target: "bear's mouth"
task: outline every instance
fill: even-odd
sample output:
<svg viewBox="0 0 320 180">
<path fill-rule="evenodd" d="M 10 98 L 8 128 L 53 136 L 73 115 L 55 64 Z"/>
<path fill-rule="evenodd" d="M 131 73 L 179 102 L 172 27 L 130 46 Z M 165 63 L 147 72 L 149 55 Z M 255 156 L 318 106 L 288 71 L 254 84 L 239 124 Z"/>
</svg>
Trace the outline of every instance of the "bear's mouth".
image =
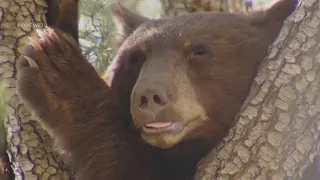
<svg viewBox="0 0 320 180">
<path fill-rule="evenodd" d="M 142 129 L 145 133 L 151 134 L 164 132 L 169 130 L 172 128 L 170 128 L 173 124 L 173 122 L 171 121 L 155 121 L 157 122 L 153 122 L 145 124 Z"/>
<path fill-rule="evenodd" d="M 167 128 L 167 127 L 171 126 L 173 122 L 151 122 L 153 123 L 149 123 L 144 125 L 146 128 L 153 129 Z"/>
<path fill-rule="evenodd" d="M 174 133 L 179 132 L 182 128 L 182 123 L 181 123 L 178 121 L 155 121 L 143 125 L 142 130 L 144 133 L 149 134 L 153 134 L 155 135 L 159 133 L 164 133 L 169 132 Z"/>
</svg>

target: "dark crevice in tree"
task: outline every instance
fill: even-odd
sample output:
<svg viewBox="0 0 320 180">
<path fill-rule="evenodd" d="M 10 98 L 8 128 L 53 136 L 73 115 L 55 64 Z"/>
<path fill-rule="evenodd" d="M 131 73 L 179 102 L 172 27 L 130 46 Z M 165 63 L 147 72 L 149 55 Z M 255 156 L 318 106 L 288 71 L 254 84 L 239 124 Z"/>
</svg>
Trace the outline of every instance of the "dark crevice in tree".
<svg viewBox="0 0 320 180">
<path fill-rule="evenodd" d="M 0 180 L 2 180 L 1 178 L 3 178 L 5 180 L 13 180 L 15 179 L 14 175 L 13 170 L 11 167 L 11 164 L 9 160 L 8 154 L 6 152 L 2 152 L 4 153 L 1 153 L 0 159 Z"/>
<path fill-rule="evenodd" d="M 79 0 L 67 0 L 63 1 L 55 0 L 46 0 L 48 6 L 46 15 L 47 23 L 48 26 L 57 28 L 72 36 L 79 45 L 78 19 L 78 6 Z M 67 14 L 69 15 L 64 15 Z"/>
<path fill-rule="evenodd" d="M 11 166 L 11 163 L 9 159 L 8 155 L 6 151 L 7 147 L 6 137 L 4 125 L 3 121 L 0 116 L 0 118 L 0 155 L 0 180 L 14 180 L 14 175 L 13 170 Z M 0 100 L 1 102 L 1 98 Z"/>
</svg>

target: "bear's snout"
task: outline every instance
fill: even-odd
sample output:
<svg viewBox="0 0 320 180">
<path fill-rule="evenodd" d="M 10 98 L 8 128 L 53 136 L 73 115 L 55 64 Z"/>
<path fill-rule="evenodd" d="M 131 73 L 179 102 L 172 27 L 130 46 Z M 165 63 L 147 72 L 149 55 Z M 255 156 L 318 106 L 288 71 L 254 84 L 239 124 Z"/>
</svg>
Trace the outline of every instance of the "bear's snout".
<svg viewBox="0 0 320 180">
<path fill-rule="evenodd" d="M 154 129 L 161 129 L 170 126 L 172 120 L 168 119 L 156 119 L 157 115 L 162 112 L 168 108 L 170 108 L 173 102 L 173 94 L 165 84 L 160 83 L 144 82 L 140 82 L 142 83 L 137 83 L 132 93 L 131 102 L 132 100 L 131 108 L 135 121 L 135 125 L 139 128 L 142 126 L 147 126 Z"/>
<path fill-rule="evenodd" d="M 172 100 L 172 94 L 169 90 L 164 84 L 156 83 L 142 83 L 138 85 L 137 85 L 133 93 L 133 108 L 136 108 L 139 112 L 144 113 L 149 113 L 156 114 L 171 104 Z"/>
</svg>

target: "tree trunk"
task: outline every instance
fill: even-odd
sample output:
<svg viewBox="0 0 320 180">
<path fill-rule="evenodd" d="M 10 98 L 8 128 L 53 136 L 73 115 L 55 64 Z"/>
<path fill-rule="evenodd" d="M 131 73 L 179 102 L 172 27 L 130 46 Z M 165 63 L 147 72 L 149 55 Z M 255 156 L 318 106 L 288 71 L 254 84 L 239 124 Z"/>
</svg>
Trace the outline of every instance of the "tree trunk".
<svg viewBox="0 0 320 180">
<path fill-rule="evenodd" d="M 247 2 L 243 0 L 214 0 L 208 1 L 194 0 L 161 0 L 163 8 L 163 16 L 173 16 L 180 15 L 193 12 L 206 11 L 216 11 L 233 12 L 231 13 L 238 12 L 247 13 L 250 8 L 248 8 Z"/>
<path fill-rule="evenodd" d="M 33 28 L 44 27 L 46 20 L 45 16 L 47 4 L 44 0 L 1 0 L 0 5 L 0 78 L 5 79 L 7 84 L 7 94 L 6 99 L 8 104 L 7 113 L 5 117 L 5 125 L 7 136 L 7 152 L 15 175 L 15 179 L 35 180 L 40 179 L 68 179 L 69 174 L 62 167 L 58 162 L 52 150 L 52 142 L 50 138 L 33 117 L 28 112 L 18 98 L 15 91 L 15 79 L 16 77 L 15 62 L 26 44 L 27 37 Z"/>
<path fill-rule="evenodd" d="M 320 42 L 320 4 L 318 0 L 305 0 L 294 16 L 291 16 L 273 47 L 268 58 L 263 62 L 258 75 L 254 82 L 251 92 L 238 117 L 238 122 L 221 144 L 204 158 L 199 165 L 196 179 L 273 179 L 277 180 L 284 179 L 299 179 L 302 173 L 316 155 L 320 129 L 320 45 L 316 42 Z M 7 150 L 16 178 L 29 180 L 38 179 L 68 179 L 69 175 L 58 162 L 52 150 L 52 143 L 50 138 L 23 106 L 15 93 L 15 62 L 25 44 L 27 36 L 35 26 L 42 26 L 45 21 L 46 5 L 43 0 L 5 0 L 0 2 L 0 78 L 8 81 L 8 111 L 5 121 L 8 145 Z M 242 3 L 238 5 L 232 3 L 240 1 L 234 0 L 207 1 L 216 3 L 202 4 L 197 0 L 190 1 L 184 0 L 165 0 L 164 12 L 167 16 L 182 14 L 189 12 L 214 10 L 223 11 L 229 10 L 233 12 L 247 11 L 246 6 Z"/>
<path fill-rule="evenodd" d="M 196 179 L 208 179 L 222 180 L 231 179 L 236 180 L 240 179 L 253 180 L 268 179 L 272 180 L 291 179 L 299 179 L 318 153 L 318 148 L 320 128 L 320 44 L 320 0 L 304 0 L 296 12 L 287 21 L 281 33 L 271 49 L 268 58 L 262 63 L 258 75 L 253 84 L 251 92 L 237 118 L 238 122 L 221 144 L 210 152 L 199 164 Z M 181 12 L 193 12 L 197 9 L 204 10 L 207 4 L 193 4 L 197 1 L 180 1 L 166 1 L 165 12 L 169 15 L 175 15 Z"/>
</svg>

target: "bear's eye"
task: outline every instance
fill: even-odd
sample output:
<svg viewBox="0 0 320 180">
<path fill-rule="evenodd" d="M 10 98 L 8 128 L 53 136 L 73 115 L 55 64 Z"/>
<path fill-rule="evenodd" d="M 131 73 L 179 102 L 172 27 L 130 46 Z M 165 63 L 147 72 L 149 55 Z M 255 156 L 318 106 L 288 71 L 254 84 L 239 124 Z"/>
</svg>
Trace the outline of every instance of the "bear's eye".
<svg viewBox="0 0 320 180">
<path fill-rule="evenodd" d="M 199 45 L 195 46 L 192 50 L 192 54 L 190 54 L 194 57 L 195 56 L 202 56 L 207 55 L 209 54 L 209 50 L 210 50 L 208 46 L 204 45 Z"/>
<path fill-rule="evenodd" d="M 128 58 L 129 64 L 130 65 L 132 65 L 139 64 L 145 60 L 145 54 L 141 52 L 134 52 L 130 54 Z"/>
</svg>

